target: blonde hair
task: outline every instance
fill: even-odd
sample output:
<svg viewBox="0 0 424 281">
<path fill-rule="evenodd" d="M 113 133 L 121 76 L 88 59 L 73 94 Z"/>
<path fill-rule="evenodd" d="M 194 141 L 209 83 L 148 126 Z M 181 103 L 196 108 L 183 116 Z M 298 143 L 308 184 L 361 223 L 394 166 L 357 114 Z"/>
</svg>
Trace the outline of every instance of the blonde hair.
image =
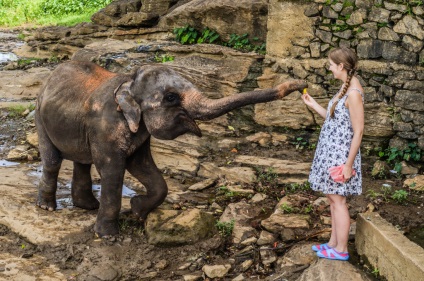
<svg viewBox="0 0 424 281">
<path fill-rule="evenodd" d="M 337 65 L 342 63 L 345 70 L 347 70 L 347 78 L 345 83 L 337 99 L 333 104 L 330 110 L 330 115 L 333 119 L 336 106 L 339 100 L 343 98 L 346 93 L 349 86 L 350 82 L 356 71 L 358 59 L 355 52 L 349 48 L 345 47 L 337 47 L 339 48 L 332 49 L 329 54 L 328 57 Z"/>
</svg>

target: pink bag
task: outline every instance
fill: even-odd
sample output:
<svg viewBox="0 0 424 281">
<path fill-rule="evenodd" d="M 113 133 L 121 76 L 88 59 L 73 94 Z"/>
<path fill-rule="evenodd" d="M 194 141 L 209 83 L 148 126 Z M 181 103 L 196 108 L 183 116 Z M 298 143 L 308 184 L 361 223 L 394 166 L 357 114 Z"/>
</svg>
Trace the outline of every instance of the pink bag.
<svg viewBox="0 0 424 281">
<path fill-rule="evenodd" d="M 330 173 L 331 178 L 336 182 L 339 183 L 344 183 L 345 181 L 344 177 L 342 173 L 344 165 L 345 164 L 342 164 L 338 166 L 334 166 L 328 169 L 328 170 Z M 356 175 L 356 172 L 353 168 L 352 172 L 352 176 Z"/>
</svg>

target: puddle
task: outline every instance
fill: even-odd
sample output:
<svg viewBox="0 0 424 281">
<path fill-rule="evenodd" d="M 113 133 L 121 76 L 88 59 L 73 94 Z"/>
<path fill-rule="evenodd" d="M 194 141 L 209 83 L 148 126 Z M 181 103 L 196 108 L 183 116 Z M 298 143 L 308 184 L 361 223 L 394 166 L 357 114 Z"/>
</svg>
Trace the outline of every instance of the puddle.
<svg viewBox="0 0 424 281">
<path fill-rule="evenodd" d="M 57 205 L 57 209 L 74 208 L 71 196 L 71 183 L 66 180 L 59 178 L 57 192 L 56 197 Z M 42 165 L 34 165 L 31 172 L 29 172 L 29 175 L 35 178 L 34 184 L 38 186 L 38 181 L 41 177 L 42 173 Z M 138 194 L 129 187 L 124 184 L 122 191 L 122 197 L 132 197 Z M 93 193 L 98 200 L 100 198 L 101 190 L 101 184 L 93 184 L 92 189 Z"/>
<path fill-rule="evenodd" d="M 125 185 L 123 185 L 122 193 L 122 197 L 132 197 L 136 195 L 137 193 Z M 92 188 L 93 192 L 96 197 L 99 197 L 101 193 L 101 185 L 93 185 Z M 69 187 L 70 189 L 70 184 Z"/>
<path fill-rule="evenodd" d="M 17 57 L 14 53 L 8 52 L 0 52 L 0 63 L 4 63 L 10 61 L 17 61 L 18 59 L 18 55 Z"/>
<path fill-rule="evenodd" d="M 5 160 L 0 160 L 0 167 L 7 167 L 16 166 L 20 164 L 21 163 L 16 162 L 13 162 Z"/>
<path fill-rule="evenodd" d="M 58 183 L 57 204 L 57 208 L 58 210 L 66 208 L 70 209 L 74 208 L 72 200 L 70 191 L 71 189 L 71 184 L 69 183 L 62 187 L 60 187 L 60 183 Z M 123 185 L 122 196 L 123 197 L 132 197 L 136 195 L 137 193 L 125 185 Z M 93 185 L 92 187 L 93 193 L 97 199 L 100 199 L 101 190 L 101 186 L 99 185 Z"/>
</svg>

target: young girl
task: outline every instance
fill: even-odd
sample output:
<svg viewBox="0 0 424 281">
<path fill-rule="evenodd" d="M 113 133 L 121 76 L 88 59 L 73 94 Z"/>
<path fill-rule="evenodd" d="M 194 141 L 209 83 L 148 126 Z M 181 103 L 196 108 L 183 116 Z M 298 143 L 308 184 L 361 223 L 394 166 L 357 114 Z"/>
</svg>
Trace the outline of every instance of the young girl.
<svg viewBox="0 0 424 281">
<path fill-rule="evenodd" d="M 314 110 L 326 120 L 322 127 L 309 178 L 311 189 L 325 193 L 330 203 L 332 230 L 330 239 L 327 244 L 316 245 L 312 247 L 319 257 L 337 260 L 349 260 L 347 245 L 350 225 L 350 218 L 346 202 L 346 195 L 359 195 L 362 191 L 362 183 L 360 147 L 364 126 L 363 90 L 358 79 L 354 76 L 357 65 L 357 56 L 350 48 L 342 47 L 329 51 L 329 69 L 333 74 L 335 78 L 344 82 L 341 88 L 328 104 L 327 110 L 321 106 L 306 92 L 302 97 L 304 103 Z M 330 175 L 329 168 L 343 164 L 342 180 L 335 182 Z"/>
</svg>

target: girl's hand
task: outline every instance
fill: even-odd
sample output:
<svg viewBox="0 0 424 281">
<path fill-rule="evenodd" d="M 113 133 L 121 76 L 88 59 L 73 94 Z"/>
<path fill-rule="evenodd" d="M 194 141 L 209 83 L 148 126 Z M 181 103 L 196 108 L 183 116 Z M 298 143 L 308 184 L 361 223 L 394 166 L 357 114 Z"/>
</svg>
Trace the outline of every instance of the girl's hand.
<svg viewBox="0 0 424 281">
<path fill-rule="evenodd" d="M 347 165 L 345 164 L 343 168 L 342 173 L 345 183 L 346 182 L 353 176 L 353 170 L 352 166 Z"/>
<path fill-rule="evenodd" d="M 303 94 L 302 93 L 302 97 L 301 95 L 303 101 L 307 106 L 312 107 L 316 104 L 316 101 L 307 93 Z"/>
</svg>

